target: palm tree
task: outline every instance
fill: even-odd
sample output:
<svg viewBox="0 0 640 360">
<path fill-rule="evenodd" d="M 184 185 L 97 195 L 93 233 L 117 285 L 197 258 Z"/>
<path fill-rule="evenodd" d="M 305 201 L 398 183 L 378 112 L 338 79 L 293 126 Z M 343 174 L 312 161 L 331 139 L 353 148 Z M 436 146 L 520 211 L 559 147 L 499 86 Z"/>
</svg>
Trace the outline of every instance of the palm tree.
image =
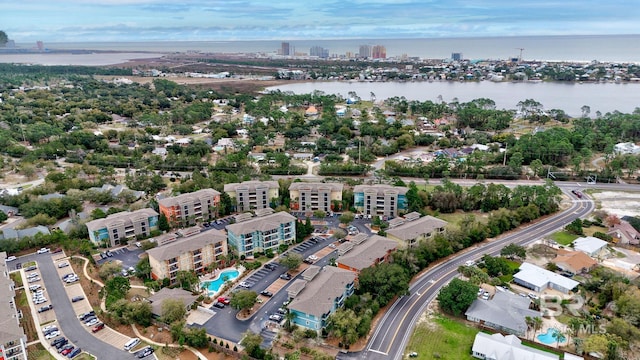
<svg viewBox="0 0 640 360">
<path fill-rule="evenodd" d="M 294 313 L 290 311 L 287 311 L 285 315 L 285 329 L 289 330 L 290 332 L 293 328 L 293 321 L 295 318 L 296 317 Z"/>
<path fill-rule="evenodd" d="M 533 318 L 533 328 L 534 332 L 533 336 L 535 337 L 536 332 L 541 329 L 542 329 L 543 322 L 541 318 L 540 317 L 537 317 Z"/>
<path fill-rule="evenodd" d="M 531 316 L 526 316 L 525 318 L 525 322 L 527 326 L 527 333 L 531 330 L 533 329 L 534 325 L 534 318 L 530 317 Z"/>
<path fill-rule="evenodd" d="M 559 343 L 566 340 L 566 336 L 565 336 L 564 332 L 556 328 L 553 329 L 556 330 L 552 333 L 552 337 L 556 340 L 557 344 L 556 347 L 560 348 L 559 347 Z"/>
</svg>

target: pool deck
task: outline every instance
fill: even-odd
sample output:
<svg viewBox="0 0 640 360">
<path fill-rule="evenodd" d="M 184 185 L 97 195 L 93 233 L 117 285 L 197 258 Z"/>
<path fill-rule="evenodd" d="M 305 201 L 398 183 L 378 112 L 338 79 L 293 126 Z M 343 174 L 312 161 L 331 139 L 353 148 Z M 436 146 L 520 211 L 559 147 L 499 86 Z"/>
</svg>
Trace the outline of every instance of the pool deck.
<svg viewBox="0 0 640 360">
<path fill-rule="evenodd" d="M 203 291 L 206 291 L 209 297 L 215 297 L 221 293 L 221 289 L 224 286 L 221 286 L 217 291 L 213 292 L 206 288 L 202 287 L 202 283 L 208 281 L 214 281 L 218 279 L 223 272 L 229 270 L 238 271 L 237 277 L 231 280 L 232 282 L 236 280 L 241 277 L 246 270 L 244 267 L 241 266 L 237 268 L 235 267 L 229 267 L 222 269 L 215 269 L 213 273 L 206 274 L 199 277 L 200 287 Z"/>
</svg>

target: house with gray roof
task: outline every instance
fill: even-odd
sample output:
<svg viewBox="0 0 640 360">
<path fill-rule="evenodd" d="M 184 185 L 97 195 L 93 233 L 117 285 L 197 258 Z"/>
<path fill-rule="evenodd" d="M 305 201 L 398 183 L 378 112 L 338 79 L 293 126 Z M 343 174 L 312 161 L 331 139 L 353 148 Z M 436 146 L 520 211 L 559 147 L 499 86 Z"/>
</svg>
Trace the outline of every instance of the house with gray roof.
<svg viewBox="0 0 640 360">
<path fill-rule="evenodd" d="M 168 299 L 177 300 L 183 303 L 184 307 L 188 311 L 193 303 L 196 301 L 197 297 L 190 292 L 180 288 L 163 288 L 148 298 L 148 299 L 151 304 L 152 310 L 152 315 L 157 318 L 162 317 L 162 305 L 164 301 Z"/>
<path fill-rule="evenodd" d="M 364 269 L 375 265 L 381 263 L 388 261 L 390 254 L 398 248 L 398 242 L 379 235 L 372 235 L 360 244 L 353 246 L 336 260 L 337 267 L 343 269 L 352 271 L 358 274 Z M 343 245 L 351 242 L 345 242 Z"/>
<path fill-rule="evenodd" d="M 514 282 L 520 285 L 533 290 L 539 292 L 549 288 L 554 289 L 566 294 L 580 284 L 576 281 L 532 264 L 525 262 L 521 264 L 519 269 L 520 271 L 514 275 Z"/>
<path fill-rule="evenodd" d="M 601 257 L 606 254 L 606 249 L 609 244 L 605 241 L 600 239 L 592 236 L 588 236 L 575 239 L 572 244 L 575 250 L 583 252 L 593 258 Z"/>
<path fill-rule="evenodd" d="M 295 295 L 288 306 L 290 313 L 293 314 L 293 323 L 301 327 L 319 332 L 325 327 L 328 317 L 338 309 L 342 307 L 346 298 L 353 294 L 356 275 L 354 272 L 331 266 L 325 266 L 320 271 L 314 272 L 313 276 L 308 276 L 308 280 L 297 279 Z M 311 267 L 319 267 L 312 265 Z"/>
<path fill-rule="evenodd" d="M 124 244 L 130 239 L 136 238 L 137 236 L 146 237 L 150 235 L 152 230 L 156 230 L 158 226 L 158 218 L 159 214 L 154 210 L 150 208 L 145 208 L 131 212 L 126 211 L 109 215 L 105 218 L 93 220 L 86 224 L 89 234 L 89 238 L 93 243 L 98 244 L 105 242 L 110 246 L 114 246 Z"/>
<path fill-rule="evenodd" d="M 39 225 L 38 226 L 22 229 L 17 230 L 13 228 L 6 228 L 2 229 L 2 234 L 0 234 L 0 239 L 14 239 L 19 240 L 27 237 L 32 238 L 38 234 L 49 235 L 50 233 L 49 228 L 45 226 Z"/>
<path fill-rule="evenodd" d="M 0 252 L 0 295 L 0 326 L 0 358 L 25 360 L 27 359 L 27 352 L 26 348 L 27 338 L 19 322 L 20 317 L 17 309 L 14 289 L 15 285 L 9 274 L 9 269 L 6 262 L 7 256 L 7 252 Z"/>
<path fill-rule="evenodd" d="M 436 235 L 444 232 L 448 223 L 446 221 L 430 216 L 426 216 L 419 218 L 417 218 L 410 213 L 405 216 L 403 222 L 396 219 L 394 223 L 395 227 L 390 228 L 385 232 L 388 238 L 398 241 L 404 247 L 413 247 L 421 241 L 432 238 Z"/>
<path fill-rule="evenodd" d="M 297 219 L 293 216 L 286 212 L 279 212 L 273 214 L 249 219 L 238 223 L 232 224 L 226 226 L 228 243 L 240 257 L 253 258 L 255 252 L 263 252 L 269 249 L 277 253 L 280 244 L 291 244 L 295 241 L 296 235 L 296 223 Z"/>
<path fill-rule="evenodd" d="M 529 309 L 531 301 L 528 297 L 524 297 L 508 292 L 497 292 L 491 300 L 476 299 L 467 310 L 465 314 L 467 320 L 495 329 L 499 331 L 520 336 L 524 336 L 528 328 L 525 319 L 528 316 L 533 318 L 543 316 L 540 312 Z"/>
<path fill-rule="evenodd" d="M 8 206 L 4 205 L 0 205 L 0 211 L 4 212 L 8 217 L 11 217 L 18 214 L 19 210 L 17 207 Z"/>
<path fill-rule="evenodd" d="M 520 339 L 513 335 L 503 335 L 499 333 L 491 334 L 480 332 L 476 334 L 472 349 L 472 356 L 478 359 L 487 360 L 559 360 L 559 355 L 529 347 L 522 344 Z"/>
</svg>

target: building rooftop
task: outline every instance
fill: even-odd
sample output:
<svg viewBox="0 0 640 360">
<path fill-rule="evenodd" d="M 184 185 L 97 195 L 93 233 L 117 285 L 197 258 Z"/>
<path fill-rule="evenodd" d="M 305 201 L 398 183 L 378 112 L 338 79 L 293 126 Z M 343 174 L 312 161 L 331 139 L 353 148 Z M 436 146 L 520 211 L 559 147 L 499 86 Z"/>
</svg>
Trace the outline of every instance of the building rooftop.
<svg viewBox="0 0 640 360">
<path fill-rule="evenodd" d="M 491 300 L 476 299 L 467 310 L 465 314 L 468 318 L 479 319 L 489 323 L 495 324 L 501 327 L 514 330 L 524 334 L 527 330 L 527 325 L 525 321 L 525 316 L 536 317 L 540 317 L 541 313 L 529 309 L 530 301 L 529 297 L 522 297 L 518 295 L 507 292 L 497 292 Z"/>
<path fill-rule="evenodd" d="M 373 185 L 356 185 L 353 191 L 354 193 L 367 192 L 376 192 L 380 194 L 387 192 L 392 192 L 397 193 L 403 195 L 408 191 L 408 188 L 406 187 L 393 186 L 384 184 L 377 184 Z"/>
<path fill-rule="evenodd" d="M 2 229 L 2 233 L 0 235 L 0 239 L 21 239 L 27 237 L 31 238 L 40 233 L 48 235 L 50 232 L 48 226 L 39 225 L 37 226 L 17 230 L 13 228 L 6 228 Z"/>
<path fill-rule="evenodd" d="M 487 359 L 514 360 L 558 360 L 560 356 L 551 353 L 522 345 L 520 339 L 513 335 L 509 335 L 505 336 L 499 333 L 491 334 L 477 332 L 472 348 L 472 352 L 484 354 Z"/>
<path fill-rule="evenodd" d="M 7 256 L 6 252 L 0 252 L 0 287 L 2 296 L 0 296 L 0 344 L 3 344 L 23 338 L 26 343 L 26 337 L 22 328 L 20 327 L 15 304 L 15 294 L 13 288 L 14 284 L 8 274 L 9 270 L 7 267 L 6 260 Z"/>
<path fill-rule="evenodd" d="M 190 193 L 181 194 L 176 196 L 170 197 L 165 198 L 158 201 L 159 205 L 166 207 L 171 207 L 186 202 L 195 202 L 205 197 L 215 197 L 220 195 L 221 193 L 213 189 L 202 189 L 197 191 Z"/>
<path fill-rule="evenodd" d="M 404 241 L 407 241 L 415 238 L 423 234 L 427 234 L 444 227 L 448 224 L 446 221 L 430 216 L 425 216 L 419 219 L 407 222 L 403 224 L 387 230 L 387 234 L 389 234 Z"/>
<path fill-rule="evenodd" d="M 150 208 L 144 208 L 131 212 L 127 211 L 116 213 L 109 215 L 105 218 L 93 220 L 86 224 L 89 232 L 95 231 L 107 227 L 109 227 L 115 224 L 123 222 L 131 222 L 137 219 L 146 219 L 152 216 L 158 216 L 159 214 L 154 210 Z"/>
<path fill-rule="evenodd" d="M 344 185 L 340 183 L 328 183 L 306 182 L 294 182 L 289 186 L 289 190 L 299 191 L 302 190 L 308 190 L 317 191 L 321 189 L 329 189 L 334 192 L 342 192 Z"/>
<path fill-rule="evenodd" d="M 175 241 L 147 250 L 149 256 L 161 261 L 170 259 L 178 256 L 181 254 L 203 248 L 204 246 L 226 241 L 226 234 L 219 230 L 214 229 L 191 236 L 182 238 Z"/>
<path fill-rule="evenodd" d="M 325 266 L 313 280 L 307 283 L 303 290 L 291 302 L 288 306 L 289 308 L 306 314 L 310 314 L 319 318 L 333 310 L 335 299 L 343 295 L 347 286 L 355 281 L 356 275 L 354 272 L 331 266 Z"/>
<path fill-rule="evenodd" d="M 526 262 L 523 262 L 520 267 L 520 271 L 513 276 L 516 278 L 540 288 L 545 288 L 550 283 L 556 284 L 566 289 L 571 290 L 580 284 L 578 282 L 563 276 Z"/>
<path fill-rule="evenodd" d="M 196 300 L 197 296 L 192 295 L 192 293 L 183 289 L 179 288 L 163 288 L 148 299 L 151 303 L 152 307 L 152 312 L 154 315 L 161 316 L 162 314 L 162 303 L 167 299 L 171 299 L 180 300 L 184 304 L 185 308 L 191 304 Z"/>
<path fill-rule="evenodd" d="M 561 268 L 572 271 L 574 273 L 578 273 L 582 271 L 582 269 L 589 269 L 596 265 L 597 265 L 597 261 L 593 259 L 583 252 L 579 251 L 570 251 L 562 249 L 559 249 L 556 257 L 550 261 L 553 263 L 562 265 Z M 569 269 L 565 269 L 565 267 L 569 267 Z"/>
<path fill-rule="evenodd" d="M 373 235 L 366 241 L 356 246 L 351 250 L 337 259 L 337 262 L 344 265 L 359 271 L 373 265 L 377 259 L 383 258 L 388 252 L 396 249 L 398 244 L 396 241 L 377 235 Z"/>
<path fill-rule="evenodd" d="M 277 181 L 246 181 L 241 183 L 229 183 L 224 185 L 224 192 L 234 192 L 240 190 L 245 190 L 254 191 L 257 189 L 262 189 L 266 188 L 273 189 L 279 189 L 279 185 Z"/>
<path fill-rule="evenodd" d="M 232 224 L 226 226 L 227 230 L 236 234 L 249 234 L 258 231 L 265 231 L 279 228 L 281 224 L 291 222 L 296 220 L 295 217 L 286 212 L 282 211 L 277 213 L 244 221 L 240 223 Z"/>
<path fill-rule="evenodd" d="M 596 252 L 602 248 L 607 246 L 608 244 L 607 242 L 598 238 L 590 236 L 582 237 L 575 240 L 572 243 L 575 250 L 584 252 L 588 254 L 592 254 L 592 253 Z"/>
</svg>

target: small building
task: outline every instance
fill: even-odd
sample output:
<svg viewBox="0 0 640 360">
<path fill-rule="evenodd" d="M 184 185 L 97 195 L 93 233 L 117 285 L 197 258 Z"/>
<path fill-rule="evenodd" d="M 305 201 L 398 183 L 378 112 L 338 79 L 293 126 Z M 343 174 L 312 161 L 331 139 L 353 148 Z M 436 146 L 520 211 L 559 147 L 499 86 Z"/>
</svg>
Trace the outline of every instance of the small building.
<svg viewBox="0 0 640 360">
<path fill-rule="evenodd" d="M 162 317 L 162 305 L 165 300 L 169 299 L 178 300 L 182 302 L 187 312 L 195 302 L 197 297 L 190 292 L 180 288 L 162 288 L 162 289 L 148 298 L 152 308 L 152 315 L 157 318 Z"/>
<path fill-rule="evenodd" d="M 607 235 L 612 236 L 613 240 L 616 244 L 629 245 L 640 245 L 640 233 L 628 222 L 623 220 L 620 224 L 616 224 L 610 227 L 608 231 L 607 230 Z"/>
<path fill-rule="evenodd" d="M 269 250 L 276 252 L 281 244 L 292 244 L 296 238 L 296 223 L 297 219 L 293 216 L 286 212 L 279 212 L 277 213 L 260 217 L 252 218 L 248 220 L 226 226 L 228 243 L 240 257 L 253 258 L 255 252 L 262 252 Z"/>
<path fill-rule="evenodd" d="M 320 210 L 327 213 L 331 211 L 339 211 L 342 204 L 342 198 L 343 184 L 339 183 L 316 183 L 294 182 L 289 186 L 290 198 L 290 209 L 296 211 L 315 211 Z"/>
<path fill-rule="evenodd" d="M 318 115 L 318 111 L 316 107 L 312 105 L 308 107 L 305 112 L 305 116 L 314 116 Z"/>
<path fill-rule="evenodd" d="M 363 242 L 353 245 L 350 250 L 345 251 L 343 255 L 339 256 L 336 262 L 337 267 L 343 269 L 352 271 L 358 274 L 364 269 L 375 265 L 381 263 L 387 262 L 392 253 L 396 250 L 398 245 L 396 241 L 391 240 L 385 237 L 377 235 L 373 235 L 370 237 L 365 237 Z M 344 242 L 341 246 L 352 242 Z"/>
<path fill-rule="evenodd" d="M 573 247 L 576 251 L 580 251 L 586 254 L 591 257 L 596 258 L 600 257 L 606 254 L 606 249 L 609 244 L 605 241 L 600 239 L 592 236 L 588 236 L 575 239 L 572 243 Z"/>
<path fill-rule="evenodd" d="M 246 181 L 241 183 L 230 183 L 224 185 L 224 192 L 228 194 L 230 198 L 236 200 L 236 211 L 240 212 L 244 212 L 253 210 L 262 209 L 269 207 L 273 199 L 279 198 L 279 185 L 277 181 Z"/>
<path fill-rule="evenodd" d="M 108 246 L 115 246 L 125 244 L 130 239 L 138 237 L 136 236 L 148 237 L 152 231 L 157 229 L 159 215 L 154 209 L 146 208 L 131 212 L 127 211 L 111 214 L 105 218 L 93 220 L 86 224 L 88 231 L 90 240 L 95 244 L 99 244 L 106 242 Z"/>
<path fill-rule="evenodd" d="M 576 274 L 587 273 L 597 266 L 597 261 L 580 251 L 570 251 L 563 249 L 559 249 L 555 258 L 550 261 L 563 271 L 572 274 Z"/>
<path fill-rule="evenodd" d="M 303 274 L 303 279 L 296 280 L 288 289 L 289 296 L 293 298 L 288 306 L 289 311 L 293 316 L 292 322 L 301 327 L 319 332 L 326 326 L 328 317 L 338 309 L 342 307 L 346 298 L 353 294 L 356 275 L 354 272 L 331 266 L 326 266 L 321 269 L 317 266 L 311 265 Z"/>
<path fill-rule="evenodd" d="M 0 211 L 4 212 L 7 216 L 7 217 L 11 217 L 18 214 L 19 213 L 19 209 L 16 207 L 8 206 L 4 205 L 0 205 Z"/>
<path fill-rule="evenodd" d="M 513 335 L 503 335 L 499 333 L 491 334 L 480 332 L 476 334 L 474 342 L 472 346 L 472 357 L 484 360 L 559 360 L 559 356 L 555 354 L 526 346 L 522 344 L 521 340 L 517 337 Z"/>
<path fill-rule="evenodd" d="M 514 282 L 522 286 L 538 292 L 540 292 L 546 289 L 554 289 L 566 294 L 580 284 L 578 282 L 540 267 L 526 262 L 523 262 L 520 267 L 520 271 L 514 275 Z"/>
<path fill-rule="evenodd" d="M 627 142 L 625 143 L 619 143 L 615 145 L 614 146 L 614 153 L 622 155 L 625 154 L 640 154 L 640 146 L 636 145 L 635 143 Z"/>
<path fill-rule="evenodd" d="M 477 299 L 474 301 L 465 313 L 467 320 L 495 329 L 499 331 L 520 336 L 524 336 L 528 328 L 525 320 L 527 316 L 533 318 L 543 316 L 540 312 L 529 309 L 531 301 L 528 297 L 524 297 L 508 292 L 497 292 L 491 300 Z"/>
<path fill-rule="evenodd" d="M 390 221 L 390 227 L 386 232 L 388 238 L 398 241 L 404 247 L 412 247 L 420 242 L 433 237 L 438 234 L 444 233 L 448 224 L 446 221 L 430 216 L 421 217 L 416 219 L 413 215 L 413 213 L 407 215 L 403 218 L 397 218 Z"/>
</svg>

